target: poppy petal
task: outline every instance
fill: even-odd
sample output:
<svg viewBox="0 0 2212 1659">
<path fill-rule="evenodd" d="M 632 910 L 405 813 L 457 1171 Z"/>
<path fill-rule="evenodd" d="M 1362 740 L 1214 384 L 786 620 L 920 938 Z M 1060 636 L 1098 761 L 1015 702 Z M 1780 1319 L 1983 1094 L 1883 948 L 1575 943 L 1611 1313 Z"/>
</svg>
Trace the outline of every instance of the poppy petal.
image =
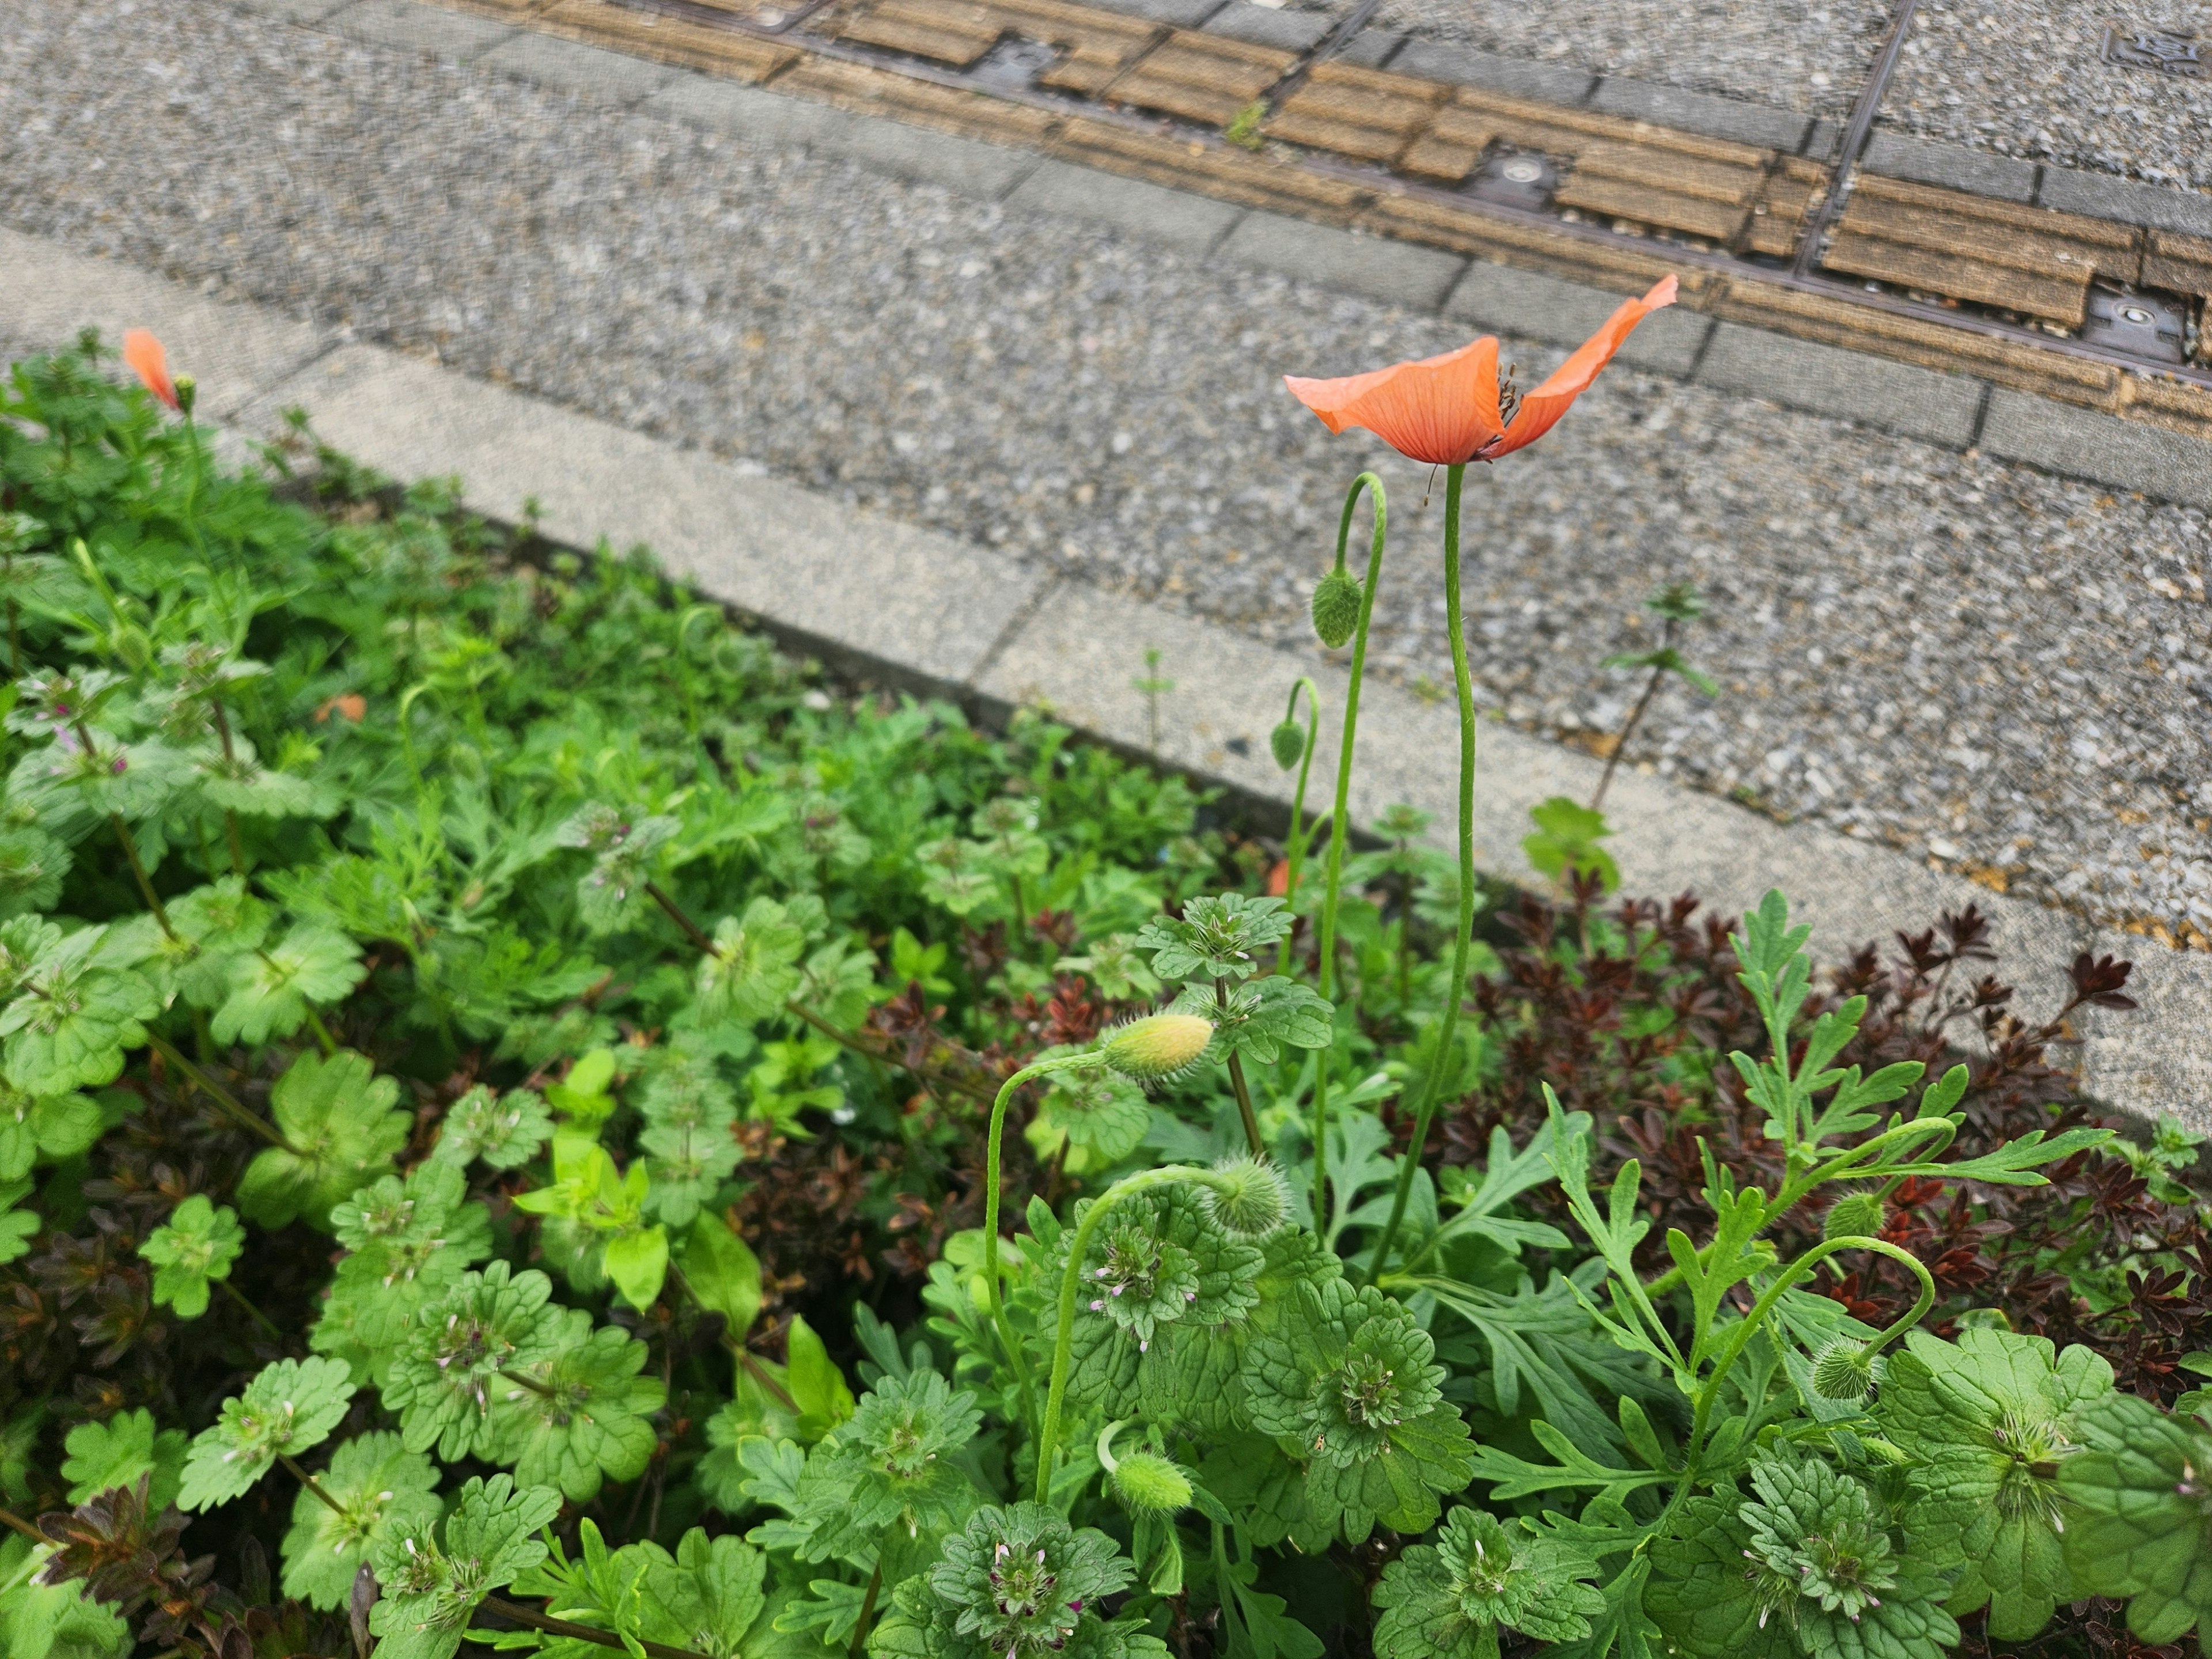
<svg viewBox="0 0 2212 1659">
<path fill-rule="evenodd" d="M 1485 336 L 1451 353 L 1352 376 L 1327 380 L 1285 376 L 1287 389 L 1316 414 L 1333 434 L 1355 427 L 1368 429 L 1401 453 L 1419 462 L 1449 465 L 1466 462 L 1501 431 L 1496 374 L 1498 341 Z"/>
<path fill-rule="evenodd" d="M 1635 327 L 1652 312 L 1675 303 L 1678 279 L 1670 273 L 1640 299 L 1624 301 L 1602 326 L 1553 374 L 1524 397 L 1501 438 L 1485 447 L 1480 459 L 1493 459 L 1534 442 L 1555 425 L 1578 396 L 1590 386 Z"/>
<path fill-rule="evenodd" d="M 123 336 L 121 356 L 125 364 L 134 371 L 149 392 L 172 410 L 180 410 L 179 399 L 167 368 L 165 348 L 152 332 L 143 328 L 127 330 Z"/>
</svg>

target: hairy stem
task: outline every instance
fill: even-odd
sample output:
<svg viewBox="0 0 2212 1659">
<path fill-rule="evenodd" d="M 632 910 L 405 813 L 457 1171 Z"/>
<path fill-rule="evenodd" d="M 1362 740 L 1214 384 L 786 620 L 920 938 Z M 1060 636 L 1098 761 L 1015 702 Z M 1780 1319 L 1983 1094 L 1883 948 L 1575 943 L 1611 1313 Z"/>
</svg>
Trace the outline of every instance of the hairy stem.
<svg viewBox="0 0 2212 1659">
<path fill-rule="evenodd" d="M 0 1508 L 0 1523 L 39 1544 L 46 1544 L 54 1541 L 32 1524 L 6 1510 Z"/>
<path fill-rule="evenodd" d="M 223 816 L 234 873 L 242 878 L 246 875 L 246 868 L 238 820 L 234 810 L 225 807 Z M 210 697 L 210 710 L 226 763 L 235 764 L 234 743 L 222 702 L 219 697 Z"/>
<path fill-rule="evenodd" d="M 269 1337 L 281 1344 L 284 1341 L 284 1334 L 279 1327 L 228 1279 L 224 1278 L 213 1281 L 234 1302 L 256 1322 Z"/>
<path fill-rule="evenodd" d="M 882 1586 L 882 1569 L 879 1551 L 878 1561 L 872 1570 L 848 1650 L 848 1659 L 860 1659 L 871 1622 Z"/>
<path fill-rule="evenodd" d="M 1311 763 L 1316 743 L 1320 708 L 1317 690 L 1310 677 L 1301 677 L 1293 684 L 1287 702 L 1285 719 L 1293 718 L 1300 691 L 1305 693 L 1309 710 L 1304 750 L 1300 759 L 1285 853 L 1285 908 L 1294 916 L 1303 866 L 1312 833 L 1306 821 L 1305 802 Z M 1279 944 L 1276 973 L 1287 975 L 1290 967 L 1291 939 L 1288 932 Z"/>
<path fill-rule="evenodd" d="M 1413 1139 L 1400 1169 L 1390 1213 L 1370 1263 L 1370 1278 L 1382 1272 L 1399 1231 L 1446 1073 L 1452 1060 L 1462 1006 L 1466 994 L 1474 907 L 1474 806 L 1477 731 L 1461 595 L 1459 531 L 1464 463 L 1448 468 L 1443 530 L 1444 580 L 1448 629 L 1455 673 L 1461 732 L 1457 843 L 1459 868 L 1458 917 L 1451 971 L 1440 1020 L 1437 1040 L 1416 1112 Z"/>
<path fill-rule="evenodd" d="M 614 1633 L 547 1615 L 496 1596 L 485 1596 L 480 1605 L 483 1608 L 528 1628 L 618 1650 L 629 1650 L 631 1642 Z M 649 1659 L 708 1659 L 693 1650 L 631 1638 Z"/>
<path fill-rule="evenodd" d="M 706 956 L 716 954 L 714 941 L 696 923 L 657 883 L 648 879 L 643 884 L 645 891 L 680 928 L 696 949 Z"/>
<path fill-rule="evenodd" d="M 1060 1286 L 1053 1364 L 1043 1424 L 1038 1440 L 1036 1501 L 1048 1504 L 1051 1472 L 1060 1430 L 1067 1379 L 1072 1363 L 1073 1330 L 1081 1272 L 1091 1243 L 1110 1210 L 1128 1196 L 1156 1188 L 1186 1182 L 1220 1192 L 1227 1183 L 1216 1172 L 1189 1166 L 1169 1166 L 1125 1176 L 1091 1205 L 1075 1231 Z"/>
<path fill-rule="evenodd" d="M 1036 1422 L 1034 1392 L 1026 1362 L 1006 1314 L 1000 1272 L 1000 1214 L 1002 1204 L 1002 1145 L 1007 1106 L 1018 1088 L 1032 1079 L 1057 1072 L 1103 1063 L 1099 1054 L 1092 1053 L 1058 1057 L 1030 1066 L 1011 1076 L 995 1094 L 987 1133 L 983 1267 L 990 1316 L 1018 1384 L 1025 1422 Z"/>
<path fill-rule="evenodd" d="M 1265 1153 L 1249 1087 L 1242 1065 L 1240 1053 L 1232 1048 L 1227 1060 L 1228 1071 L 1249 1150 L 1255 1158 L 1263 1158 Z M 1215 982 L 1217 1006 L 1226 1012 L 1229 1002 L 1225 979 L 1217 979 Z"/>
<path fill-rule="evenodd" d="M 501 1368 L 497 1374 L 503 1379 L 511 1382 L 543 1398 L 552 1399 L 556 1397 L 555 1390 L 540 1380 L 531 1376 L 526 1373 Z"/>
<path fill-rule="evenodd" d="M 147 1042 L 234 1122 L 272 1145 L 296 1157 L 303 1156 L 276 1127 L 249 1109 L 164 1038 L 150 1032 Z"/>
<path fill-rule="evenodd" d="M 345 1514 L 343 1507 L 289 1453 L 278 1452 L 278 1460 L 304 1489 L 334 1512 L 342 1516 Z"/>
<path fill-rule="evenodd" d="M 1332 997 L 1339 900 L 1348 827 L 1348 795 L 1354 760 L 1357 726 L 1371 615 L 1381 573 L 1387 534 L 1387 501 L 1382 479 L 1370 471 L 1358 477 L 1347 494 L 1340 526 L 1337 562 L 1342 566 L 1353 513 L 1363 489 L 1370 492 L 1372 527 L 1370 550 L 1354 640 L 1338 761 L 1317 945 L 1317 992 L 1325 1000 Z M 1312 1218 L 1317 1232 L 1326 1211 L 1328 1091 L 1332 1045 L 1316 1054 L 1312 1128 L 1314 1164 L 1311 1198 Z"/>
<path fill-rule="evenodd" d="M 164 934 L 173 944 L 180 942 L 171 923 L 164 904 L 153 887 L 125 821 L 119 811 L 110 813 L 111 824 L 126 858 L 129 866 L 143 898 Z"/>
<path fill-rule="evenodd" d="M 1590 803 L 1590 811 L 1599 812 L 1611 781 L 1630 741 L 1654 698 L 1666 672 L 1664 665 L 1655 665 L 1640 696 L 1632 710 L 1606 762 Z M 1677 625 L 1670 617 L 1665 624 L 1662 649 L 1673 643 Z"/>
</svg>

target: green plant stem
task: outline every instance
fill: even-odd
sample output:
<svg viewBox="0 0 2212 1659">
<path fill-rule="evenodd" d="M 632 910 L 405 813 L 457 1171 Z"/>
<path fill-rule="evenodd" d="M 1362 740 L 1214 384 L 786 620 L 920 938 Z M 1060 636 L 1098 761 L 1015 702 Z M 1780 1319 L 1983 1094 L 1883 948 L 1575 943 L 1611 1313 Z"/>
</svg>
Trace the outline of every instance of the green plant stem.
<svg viewBox="0 0 2212 1659">
<path fill-rule="evenodd" d="M 488 1595 L 480 1602 L 481 1607 L 512 1621 L 544 1632 L 615 1650 L 629 1651 L 632 1642 L 651 1659 L 707 1659 L 707 1656 L 685 1649 L 636 1638 L 626 1639 L 617 1634 L 544 1614 L 500 1597 Z"/>
<path fill-rule="evenodd" d="M 744 1346 L 744 1333 L 731 1330 L 726 1320 L 721 1338 L 740 1366 L 784 1407 L 798 1416 L 800 1408 L 787 1389 L 779 1384 Z M 708 1308 L 690 1285 L 678 1265 L 672 1259 L 666 1272 L 679 1291 L 701 1311 L 712 1313 L 720 1311 Z"/>
<path fill-rule="evenodd" d="M 119 811 L 110 813 L 111 823 L 143 898 L 164 934 L 173 943 L 181 943 L 171 923 L 164 904 L 154 889 L 125 822 Z"/>
<path fill-rule="evenodd" d="M 234 874 L 242 878 L 247 874 L 238 820 L 234 810 L 226 807 L 223 815 Z M 234 765 L 235 758 L 233 739 L 220 697 L 210 697 L 210 708 L 226 763 Z"/>
<path fill-rule="evenodd" d="M 848 1659 L 860 1659 L 870 1625 L 882 1586 L 882 1569 L 879 1549 L 878 1558 L 873 1568 L 848 1650 Z"/>
<path fill-rule="evenodd" d="M 1033 1387 L 1025 1360 L 1005 1311 L 1000 1271 L 1000 1223 L 1002 1203 L 1002 1145 L 1006 1108 L 1017 1089 L 1033 1079 L 1061 1071 L 1103 1064 L 1103 1057 L 1093 1052 L 1042 1060 L 1012 1075 L 996 1092 L 987 1131 L 983 1265 L 990 1316 L 1017 1381 L 1025 1422 L 1035 1423 L 1036 1413 Z"/>
<path fill-rule="evenodd" d="M 1589 807 L 1593 813 L 1599 812 L 1611 781 L 1629 742 L 1654 698 L 1668 670 L 1662 665 L 1655 665 L 1639 697 L 1627 718 L 1612 750 L 1608 755 Z M 1678 629 L 1677 622 L 1669 617 L 1663 625 L 1661 650 L 1664 651 L 1673 646 Z"/>
<path fill-rule="evenodd" d="M 335 1513 L 345 1515 L 344 1508 L 289 1453 L 277 1452 L 277 1459 L 303 1488 Z"/>
<path fill-rule="evenodd" d="M 1284 898 L 1285 909 L 1294 915 L 1304 861 L 1312 835 L 1306 820 L 1305 804 L 1310 772 L 1316 741 L 1320 712 L 1318 694 L 1311 678 L 1301 676 L 1292 685 L 1286 708 L 1285 720 L 1293 717 L 1300 691 L 1306 695 L 1309 711 L 1305 739 L 1294 792 L 1290 833 L 1285 848 L 1285 880 Z M 1290 967 L 1291 938 L 1288 933 L 1279 944 L 1276 973 L 1287 975 Z"/>
<path fill-rule="evenodd" d="M 1370 1279 L 1382 1272 L 1402 1222 L 1414 1174 L 1419 1167 L 1447 1068 L 1451 1061 L 1462 1002 L 1466 994 L 1474 909 L 1474 804 L 1477 736 L 1471 677 L 1463 623 L 1460 576 L 1460 520 L 1464 463 L 1448 468 L 1443 527 L 1443 572 L 1448 629 L 1456 687 L 1461 732 L 1457 844 L 1459 867 L 1458 918 L 1451 970 L 1440 1019 L 1437 1041 L 1417 1108 L 1413 1138 L 1400 1169 L 1390 1213 L 1369 1265 Z"/>
<path fill-rule="evenodd" d="M 1786 1267 L 1754 1304 L 1751 1311 L 1730 1328 L 1711 1369 L 1699 1386 L 1682 1478 L 1668 1505 L 1669 1516 L 1680 1507 L 1695 1484 L 1714 1405 L 1720 1395 L 1720 1385 L 1752 1338 L 1766 1323 L 1781 1296 L 1809 1274 L 1826 1258 L 1846 1249 L 1868 1249 L 1907 1266 L 1920 1281 L 1921 1291 L 1913 1307 L 1879 1334 L 1865 1349 L 1869 1359 L 1919 1323 L 1936 1302 L 1936 1286 L 1927 1267 L 1900 1246 L 1869 1236 L 1844 1236 L 1814 1245 Z"/>
<path fill-rule="evenodd" d="M 515 1383 L 543 1398 L 553 1399 L 557 1397 L 555 1391 L 545 1383 L 524 1373 L 501 1368 L 497 1374 L 503 1379 Z"/>
<path fill-rule="evenodd" d="M 1227 1060 L 1228 1071 L 1250 1153 L 1255 1158 L 1265 1158 L 1265 1152 L 1249 1086 L 1241 1062 L 1241 1054 L 1232 1048 Z M 1217 1007 L 1225 1013 L 1230 1006 L 1225 979 L 1216 979 L 1215 985 Z"/>
<path fill-rule="evenodd" d="M 213 1281 L 260 1326 L 271 1339 L 281 1344 L 284 1341 L 284 1334 L 258 1306 L 234 1285 L 227 1277 Z"/>
<path fill-rule="evenodd" d="M 1349 790 L 1354 760 L 1357 726 L 1371 616 L 1382 564 L 1387 536 L 1387 500 L 1382 479 L 1371 471 L 1360 474 L 1348 490 L 1340 520 L 1337 553 L 1338 568 L 1343 568 L 1352 518 L 1363 489 L 1370 492 L 1372 528 L 1370 556 L 1354 639 L 1337 768 L 1317 944 L 1317 992 L 1325 1000 L 1331 1000 L 1341 874 L 1348 830 Z M 1328 1065 L 1334 1048 L 1333 1042 L 1316 1054 L 1312 1128 L 1314 1164 L 1310 1209 L 1317 1232 L 1326 1210 Z"/>
<path fill-rule="evenodd" d="M 794 998 L 787 1000 L 784 1006 L 788 1012 L 852 1052 L 880 1065 L 883 1056 L 857 1036 L 847 1031 Z M 925 1082 L 959 1092 L 980 1103 L 992 1098 L 987 1089 L 951 1073 L 922 1067 L 914 1073 Z"/>
<path fill-rule="evenodd" d="M 148 1043 L 237 1124 L 295 1157 L 303 1156 L 274 1126 L 256 1115 L 160 1035 L 149 1033 Z"/>
<path fill-rule="evenodd" d="M 0 1523 L 39 1544 L 48 1544 L 54 1541 L 32 1524 L 6 1510 L 0 1508 Z"/>
<path fill-rule="evenodd" d="M 1151 1188 L 1186 1182 L 1218 1192 L 1228 1184 L 1216 1172 L 1189 1166 L 1170 1166 L 1124 1176 L 1091 1206 L 1075 1231 L 1060 1286 L 1053 1364 L 1042 1427 L 1038 1440 L 1036 1501 L 1048 1504 L 1052 1466 L 1060 1435 L 1067 1379 L 1072 1363 L 1073 1330 L 1082 1268 L 1091 1243 L 1108 1214 L 1124 1199 Z"/>
<path fill-rule="evenodd" d="M 649 879 L 643 883 L 645 891 L 686 935 L 693 945 L 702 954 L 711 956 L 716 954 L 716 948 L 713 940 L 680 906 L 655 882 Z"/>
<path fill-rule="evenodd" d="M 312 1006 L 302 1003 L 307 1021 L 325 1058 L 335 1055 L 338 1049 L 338 1045 L 323 1021 Z"/>
</svg>

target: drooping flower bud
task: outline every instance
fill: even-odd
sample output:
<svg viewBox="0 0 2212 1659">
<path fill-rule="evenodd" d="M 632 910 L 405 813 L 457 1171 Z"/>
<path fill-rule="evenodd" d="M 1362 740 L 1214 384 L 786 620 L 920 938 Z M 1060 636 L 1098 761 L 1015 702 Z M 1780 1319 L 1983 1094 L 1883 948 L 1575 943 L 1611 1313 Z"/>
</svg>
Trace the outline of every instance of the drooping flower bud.
<svg viewBox="0 0 2212 1659">
<path fill-rule="evenodd" d="M 1109 1032 L 1099 1050 L 1110 1069 L 1136 1082 L 1148 1084 L 1170 1080 L 1200 1060 L 1211 1042 L 1214 1029 L 1211 1022 L 1195 1015 L 1162 1012 L 1135 1020 Z"/>
<path fill-rule="evenodd" d="M 173 380 L 173 388 L 180 412 L 189 417 L 192 414 L 196 401 L 197 385 L 195 377 L 188 374 L 178 374 Z"/>
<path fill-rule="evenodd" d="M 1332 570 L 1319 581 L 1312 595 L 1311 611 L 1316 633 L 1324 645 L 1336 649 L 1350 640 L 1358 625 L 1362 598 L 1360 584 L 1340 567 Z"/>
<path fill-rule="evenodd" d="M 1306 747 L 1306 730 L 1294 720 L 1286 718 L 1273 730 L 1270 739 L 1271 750 L 1279 769 L 1286 772 L 1294 769 L 1304 757 Z"/>
<path fill-rule="evenodd" d="M 1872 1387 L 1872 1361 L 1863 1344 L 1840 1338 L 1825 1346 L 1815 1358 L 1812 1375 L 1813 1390 L 1824 1399 L 1842 1402 L 1857 1402 L 1865 1400 Z"/>
<path fill-rule="evenodd" d="M 1118 1493 L 1133 1511 L 1170 1515 L 1190 1506 L 1193 1488 L 1186 1474 L 1170 1460 L 1150 1452 L 1137 1452 L 1120 1458 L 1111 1474 Z"/>
<path fill-rule="evenodd" d="M 1288 1198 L 1281 1175 L 1272 1164 L 1247 1155 L 1224 1159 L 1215 1166 L 1216 1182 L 1206 1188 L 1214 1215 L 1231 1233 L 1252 1237 L 1271 1232 L 1283 1223 L 1288 1212 Z"/>
<path fill-rule="evenodd" d="M 1863 1191 L 1850 1193 L 1837 1200 L 1828 1211 L 1824 1225 L 1824 1238 L 1832 1240 L 1839 1237 L 1878 1236 L 1885 1222 L 1884 1205 L 1879 1194 Z"/>
</svg>

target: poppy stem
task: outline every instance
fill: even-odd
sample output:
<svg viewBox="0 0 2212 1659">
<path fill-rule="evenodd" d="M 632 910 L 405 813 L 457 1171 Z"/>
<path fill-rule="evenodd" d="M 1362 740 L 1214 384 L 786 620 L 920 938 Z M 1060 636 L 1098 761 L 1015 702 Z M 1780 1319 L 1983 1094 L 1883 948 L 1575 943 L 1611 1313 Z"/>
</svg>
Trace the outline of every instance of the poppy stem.
<svg viewBox="0 0 2212 1659">
<path fill-rule="evenodd" d="M 1448 468 L 1443 526 L 1443 560 L 1447 620 L 1459 707 L 1461 748 L 1458 804 L 1458 922 L 1451 974 L 1447 984 L 1437 1042 L 1417 1108 L 1412 1141 L 1401 1164 L 1390 1213 L 1369 1265 L 1369 1283 L 1381 1277 L 1402 1221 L 1411 1188 L 1451 1060 L 1468 977 L 1474 904 L 1473 813 L 1477 731 L 1470 672 L 1462 618 L 1459 534 L 1464 463 Z"/>
<path fill-rule="evenodd" d="M 1630 741 L 1656 696 L 1667 671 L 1663 661 L 1655 662 L 1650 677 L 1607 760 L 1590 803 L 1590 811 L 1600 812 L 1611 781 Z M 1663 623 L 1662 653 L 1674 647 L 1679 623 L 1671 617 Z"/>
<path fill-rule="evenodd" d="M 1363 489 L 1371 493 L 1371 546 L 1355 634 L 1340 749 L 1318 936 L 1317 991 L 1324 1000 L 1330 998 L 1334 974 L 1339 897 L 1348 826 L 1348 795 L 1354 760 L 1357 726 L 1371 615 L 1382 568 L 1387 534 L 1387 499 L 1379 475 L 1369 471 L 1358 476 L 1348 490 L 1340 523 L 1337 562 L 1341 569 L 1353 514 Z M 1327 1177 L 1328 1087 L 1332 1047 L 1317 1052 L 1312 1127 L 1314 1161 L 1311 1206 L 1316 1232 L 1323 1232 Z"/>
<path fill-rule="evenodd" d="M 1308 720 L 1294 796 L 1291 832 L 1285 850 L 1285 908 L 1295 916 L 1299 878 L 1314 828 L 1306 823 L 1305 802 L 1310 771 L 1316 741 L 1320 709 L 1317 690 L 1310 678 L 1301 676 L 1292 685 L 1286 708 L 1286 720 L 1293 717 L 1301 690 L 1307 695 Z M 1291 938 L 1287 932 L 1279 943 L 1276 973 L 1288 974 Z"/>
</svg>

